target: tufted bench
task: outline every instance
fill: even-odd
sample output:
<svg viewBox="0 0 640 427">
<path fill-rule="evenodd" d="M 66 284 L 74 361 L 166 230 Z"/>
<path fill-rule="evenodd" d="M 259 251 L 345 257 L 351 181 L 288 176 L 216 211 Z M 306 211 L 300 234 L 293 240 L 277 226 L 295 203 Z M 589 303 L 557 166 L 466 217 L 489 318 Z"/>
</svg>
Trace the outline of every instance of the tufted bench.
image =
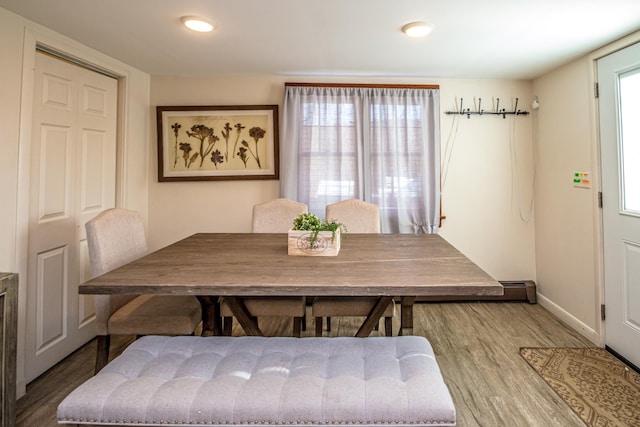
<svg viewBox="0 0 640 427">
<path fill-rule="evenodd" d="M 58 407 L 59 424 L 150 426 L 394 426 L 455 426 L 455 409 L 430 345 L 425 338 L 414 336 L 355 338 L 205 337 L 183 336 L 179 337 L 146 336 L 136 341 L 102 370 L 68 395 Z"/>
</svg>

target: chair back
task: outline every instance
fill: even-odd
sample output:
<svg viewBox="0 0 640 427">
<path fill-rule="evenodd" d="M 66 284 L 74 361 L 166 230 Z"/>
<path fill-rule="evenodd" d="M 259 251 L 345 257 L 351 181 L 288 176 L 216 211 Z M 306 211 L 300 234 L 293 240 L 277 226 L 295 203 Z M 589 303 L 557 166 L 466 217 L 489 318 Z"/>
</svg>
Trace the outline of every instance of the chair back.
<svg viewBox="0 0 640 427">
<path fill-rule="evenodd" d="M 252 232 L 257 233 L 286 233 L 292 228 L 294 218 L 303 213 L 309 212 L 306 204 L 283 198 L 279 198 L 272 200 L 253 206 Z"/>
<path fill-rule="evenodd" d="M 332 204 L 326 206 L 325 212 L 325 216 L 328 221 L 335 220 L 340 223 L 344 224 L 348 233 L 381 233 L 379 206 L 357 199 L 349 199 Z"/>
<path fill-rule="evenodd" d="M 112 208 L 104 211 L 85 224 L 92 276 L 98 276 L 145 255 L 148 249 L 144 225 L 138 212 L 119 208 Z M 136 295 L 94 295 L 97 335 L 107 335 L 107 325 L 109 317 L 119 308 L 133 299 Z"/>
<path fill-rule="evenodd" d="M 105 273 L 147 254 L 148 249 L 143 222 L 138 212 L 119 208 L 112 208 L 104 211 L 85 224 L 92 273 L 94 277 Z"/>
</svg>

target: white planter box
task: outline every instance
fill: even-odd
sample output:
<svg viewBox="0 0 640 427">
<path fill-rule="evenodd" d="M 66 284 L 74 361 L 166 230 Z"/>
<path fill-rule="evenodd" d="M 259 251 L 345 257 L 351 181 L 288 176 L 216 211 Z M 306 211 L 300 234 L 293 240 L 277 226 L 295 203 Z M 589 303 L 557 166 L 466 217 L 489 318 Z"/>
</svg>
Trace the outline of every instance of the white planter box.
<svg viewBox="0 0 640 427">
<path fill-rule="evenodd" d="M 320 231 L 312 248 L 311 243 L 311 236 L 312 232 L 304 230 L 288 230 L 288 255 L 301 256 L 335 256 L 339 254 L 341 237 L 339 228 L 335 233 L 331 231 Z"/>
</svg>

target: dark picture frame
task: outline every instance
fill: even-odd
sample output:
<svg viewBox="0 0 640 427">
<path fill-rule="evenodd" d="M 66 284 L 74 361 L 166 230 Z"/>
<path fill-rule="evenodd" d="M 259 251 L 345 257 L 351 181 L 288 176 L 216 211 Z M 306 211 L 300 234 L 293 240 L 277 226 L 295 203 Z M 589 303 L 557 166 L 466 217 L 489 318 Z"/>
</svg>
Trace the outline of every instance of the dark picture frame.
<svg viewBox="0 0 640 427">
<path fill-rule="evenodd" d="M 279 178 L 279 154 L 278 105 L 244 105 L 240 106 L 157 106 L 158 170 L 158 182 L 179 181 L 235 180 L 266 180 Z"/>
</svg>

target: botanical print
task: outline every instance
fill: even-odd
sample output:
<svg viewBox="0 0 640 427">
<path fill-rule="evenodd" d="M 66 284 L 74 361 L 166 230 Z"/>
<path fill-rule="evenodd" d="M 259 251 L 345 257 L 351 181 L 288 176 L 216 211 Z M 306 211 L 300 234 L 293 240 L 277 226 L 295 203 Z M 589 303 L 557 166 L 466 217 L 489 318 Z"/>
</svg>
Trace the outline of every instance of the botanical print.
<svg viewBox="0 0 640 427">
<path fill-rule="evenodd" d="M 268 142 L 268 114 L 237 115 L 233 114 L 209 115 L 189 115 L 167 115 L 165 123 L 171 129 L 169 141 L 171 145 L 167 151 L 170 168 L 168 172 L 214 170 L 218 171 L 231 170 L 252 170 L 269 169 Z"/>
<path fill-rule="evenodd" d="M 158 126 L 158 181 L 188 181 L 230 179 L 278 179 L 278 105 L 243 105 L 229 107 L 223 106 L 208 106 L 156 107 Z"/>
</svg>

